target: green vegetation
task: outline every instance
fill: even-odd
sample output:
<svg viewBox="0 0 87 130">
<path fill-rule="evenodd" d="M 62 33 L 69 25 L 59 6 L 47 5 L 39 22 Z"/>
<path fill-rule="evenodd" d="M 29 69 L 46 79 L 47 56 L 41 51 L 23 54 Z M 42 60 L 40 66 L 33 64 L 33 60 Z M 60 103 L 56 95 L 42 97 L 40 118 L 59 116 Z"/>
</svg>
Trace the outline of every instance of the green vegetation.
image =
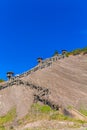
<svg viewBox="0 0 87 130">
<path fill-rule="evenodd" d="M 0 83 L 4 82 L 4 80 L 2 79 L 0 79 Z"/>
<path fill-rule="evenodd" d="M 6 130 L 4 126 L 0 126 L 0 130 Z"/>
<path fill-rule="evenodd" d="M 82 49 L 83 54 L 87 54 L 87 47 L 86 47 Z"/>
<path fill-rule="evenodd" d="M 67 116 L 63 116 L 65 115 L 58 113 L 60 112 L 55 112 L 51 114 L 49 118 L 51 120 L 59 120 L 57 121 L 64 120 L 68 120 L 70 118 Z"/>
<path fill-rule="evenodd" d="M 82 109 L 82 107 L 79 111 L 84 115 L 87 116 L 87 109 Z"/>
<path fill-rule="evenodd" d="M 54 56 L 58 56 L 58 54 L 59 54 L 57 50 L 56 50 L 53 55 Z"/>
<path fill-rule="evenodd" d="M 81 49 L 79 48 L 74 50 L 70 52 L 68 52 L 65 54 L 67 58 L 68 57 L 71 55 L 75 55 L 73 56 L 81 54 L 85 55 L 86 53 L 87 55 L 87 47 Z M 54 56 L 58 55 L 59 54 L 57 50 L 56 50 L 53 55 Z"/>
<path fill-rule="evenodd" d="M 67 106 L 67 110 L 68 108 L 69 110 L 73 108 L 73 106 Z"/>
<path fill-rule="evenodd" d="M 73 55 L 78 55 L 82 52 L 81 49 L 77 49 L 73 51 L 72 52 Z"/>
<path fill-rule="evenodd" d="M 51 106 L 43 105 L 41 105 L 37 103 L 32 105 L 32 109 L 36 110 L 34 111 L 38 110 L 38 112 L 44 113 L 48 113 L 53 110 L 49 107 Z"/>
<path fill-rule="evenodd" d="M 87 47 L 84 48 L 80 49 L 77 49 L 70 52 L 67 52 L 66 55 L 67 57 L 71 55 L 76 55 L 83 54 L 83 55 L 87 54 Z"/>
<path fill-rule="evenodd" d="M 29 114 L 28 114 L 22 119 L 18 121 L 18 124 L 23 124 L 25 122 L 33 122 L 38 120 L 49 119 L 50 113 L 54 112 L 53 111 L 49 106 L 45 105 L 41 105 L 38 103 L 36 103 L 31 106 L 31 110 L 29 112 Z"/>
<path fill-rule="evenodd" d="M 13 121 L 16 115 L 16 109 L 15 108 L 10 111 L 4 116 L 0 117 L 0 127 L 4 127 L 2 126 Z"/>
<path fill-rule="evenodd" d="M 42 128 L 27 128 L 23 130 L 59 130 L 57 129 L 51 128 L 53 129 L 49 128 L 44 129 Z"/>
<path fill-rule="evenodd" d="M 27 124 L 28 123 L 37 121 L 42 120 L 47 120 L 52 121 L 50 120 L 54 121 L 52 120 L 59 121 L 64 121 L 73 122 L 74 124 L 73 128 L 74 127 L 78 127 L 85 123 L 85 121 L 77 120 L 75 119 L 64 115 L 58 111 L 54 110 L 52 110 L 49 106 L 40 104 L 38 103 L 34 104 L 33 104 L 31 108 L 31 111 L 28 113 L 30 114 L 28 114 L 22 119 L 18 121 L 19 126 L 20 125 Z M 31 130 L 33 130 L 32 128 Z M 38 128 L 37 130 L 39 130 Z"/>
<path fill-rule="evenodd" d="M 57 129 L 51 128 L 53 129 L 49 128 L 44 129 L 42 128 L 27 128 L 23 130 L 59 130 Z"/>
<path fill-rule="evenodd" d="M 4 88 L 2 87 L 4 86 L 0 86 L 0 89 Z"/>
<path fill-rule="evenodd" d="M 74 124 L 70 126 L 67 127 L 74 127 L 72 128 L 80 127 L 83 123 L 84 125 L 85 121 L 77 120 L 73 118 L 67 117 L 69 116 L 64 116 L 63 114 L 58 111 L 54 110 L 52 110 L 49 106 L 40 104 L 38 103 L 36 103 L 32 105 L 31 110 L 24 118 L 19 120 L 18 123 L 20 125 L 24 125 L 31 122 L 42 120 L 47 120 L 52 121 L 50 120 L 54 121 L 52 120 L 59 121 L 64 121 L 73 122 Z M 16 116 L 16 112 L 15 108 L 10 111 L 4 116 L 0 117 L 0 130 L 6 130 L 5 128 L 6 124 L 11 124 L 14 120 Z M 80 112 L 85 115 L 87 115 L 87 110 L 80 109 Z M 35 130 L 42 130 L 43 129 L 38 127 L 36 128 L 35 129 Z M 10 128 L 9 126 L 9 130 L 14 129 L 12 125 Z M 34 129 L 35 128 L 30 128 L 32 129 L 25 129 L 28 130 L 34 130 Z M 46 130 L 50 130 L 48 127 Z M 71 109 L 71 106 L 68 107 Z M 51 130 L 55 130 L 57 129 L 53 129 Z"/>
</svg>

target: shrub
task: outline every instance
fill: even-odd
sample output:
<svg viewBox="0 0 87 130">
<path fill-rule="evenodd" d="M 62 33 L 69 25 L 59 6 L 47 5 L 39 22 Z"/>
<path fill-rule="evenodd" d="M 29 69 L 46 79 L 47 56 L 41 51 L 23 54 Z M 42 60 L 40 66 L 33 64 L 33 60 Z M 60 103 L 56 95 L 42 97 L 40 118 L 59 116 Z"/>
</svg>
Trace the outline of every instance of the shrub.
<svg viewBox="0 0 87 130">
<path fill-rule="evenodd" d="M 45 105 L 41 105 L 37 103 L 35 104 L 33 104 L 32 108 L 35 110 L 37 110 L 43 113 L 47 113 L 51 111 L 52 109 L 51 110 L 50 106 Z"/>
<path fill-rule="evenodd" d="M 0 83 L 3 82 L 5 81 L 2 79 L 0 79 Z"/>
<path fill-rule="evenodd" d="M 84 115 L 87 116 L 87 110 L 86 109 L 82 109 L 82 107 L 79 111 Z"/>
<path fill-rule="evenodd" d="M 59 54 L 57 50 L 56 50 L 53 55 L 53 56 L 57 56 L 55 55 L 59 56 L 57 55 Z"/>
<path fill-rule="evenodd" d="M 3 86 L 0 86 L 0 88 L 1 90 Z"/>
<path fill-rule="evenodd" d="M 81 49 L 77 49 L 71 52 L 73 53 L 71 54 L 75 55 L 79 55 L 81 53 Z"/>
<path fill-rule="evenodd" d="M 84 55 L 87 54 L 87 47 L 86 47 L 82 49 L 81 50 Z"/>
<path fill-rule="evenodd" d="M 4 126 L 0 126 L 0 130 L 5 130 L 5 127 Z"/>
</svg>

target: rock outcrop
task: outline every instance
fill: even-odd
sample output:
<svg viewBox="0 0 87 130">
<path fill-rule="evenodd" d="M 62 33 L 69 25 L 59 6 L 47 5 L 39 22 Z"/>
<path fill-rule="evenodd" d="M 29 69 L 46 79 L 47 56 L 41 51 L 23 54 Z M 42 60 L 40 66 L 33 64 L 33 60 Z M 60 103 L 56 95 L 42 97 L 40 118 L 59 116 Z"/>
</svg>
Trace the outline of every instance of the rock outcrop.
<svg viewBox="0 0 87 130">
<path fill-rule="evenodd" d="M 8 82 L 4 84 L 0 84 L 2 85 L 4 89 L 1 89 L 0 92 L 0 115 L 3 115 L 13 107 L 16 107 L 17 115 L 18 118 L 20 118 L 27 114 L 28 113 L 31 106 L 34 102 L 36 99 L 36 101 L 40 101 L 44 103 L 47 103 L 52 105 L 52 107 L 57 109 L 61 107 L 66 108 L 70 106 L 74 106 L 77 109 L 82 108 L 80 107 L 87 108 L 87 55 L 79 55 L 75 56 L 71 56 L 67 58 L 67 57 L 63 59 L 63 58 L 58 60 L 54 60 L 54 62 L 48 66 L 47 67 L 39 68 L 39 70 L 31 72 L 28 76 L 28 74 L 24 76 L 19 76 L 18 82 L 16 78 L 15 82 L 12 81 L 11 84 Z"/>
</svg>

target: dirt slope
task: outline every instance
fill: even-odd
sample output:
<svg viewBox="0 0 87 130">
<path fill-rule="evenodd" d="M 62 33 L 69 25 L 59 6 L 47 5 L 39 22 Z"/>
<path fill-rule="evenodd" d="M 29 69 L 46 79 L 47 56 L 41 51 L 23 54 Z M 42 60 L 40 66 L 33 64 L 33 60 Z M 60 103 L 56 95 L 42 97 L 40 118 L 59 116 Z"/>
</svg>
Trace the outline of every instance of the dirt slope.
<svg viewBox="0 0 87 130">
<path fill-rule="evenodd" d="M 27 82 L 27 80 L 33 83 L 34 84 L 41 86 L 43 86 L 47 87 L 51 91 L 51 95 L 49 95 L 49 98 L 61 105 L 66 106 L 72 106 L 72 105 L 78 108 L 83 107 L 87 107 L 87 55 L 82 56 L 80 55 L 78 56 L 71 56 L 67 58 L 61 59 L 55 62 L 48 68 L 47 68 L 40 70 L 36 71 L 38 72 L 33 73 L 30 75 L 22 79 L 25 79 Z"/>
<path fill-rule="evenodd" d="M 29 90 L 31 89 L 25 87 L 21 85 L 22 86 L 14 86 L 6 88 L 0 91 L 0 116 L 4 115 L 13 108 L 16 108 L 17 116 L 19 118 L 21 118 L 27 114 L 29 109 L 30 109 L 30 107 L 33 102 L 33 94 L 32 90 Z"/>
<path fill-rule="evenodd" d="M 67 58 L 61 59 L 55 62 L 49 67 L 39 70 L 35 71 L 37 72 L 31 72 L 33 73 L 21 79 L 29 82 L 35 85 L 41 86 L 49 89 L 50 91 L 49 97 L 48 98 L 55 102 L 59 105 L 64 107 L 73 106 L 79 109 L 80 108 L 82 107 L 87 108 L 87 55 L 81 55 L 77 56 L 71 56 Z M 14 85 L 14 86 L 6 88 L 2 90 L 0 90 L 0 116 L 4 114 L 8 111 L 13 107 L 16 107 L 17 111 L 18 118 L 20 118 L 27 114 L 34 99 L 33 94 L 34 91 L 28 87 L 23 85 Z"/>
</svg>

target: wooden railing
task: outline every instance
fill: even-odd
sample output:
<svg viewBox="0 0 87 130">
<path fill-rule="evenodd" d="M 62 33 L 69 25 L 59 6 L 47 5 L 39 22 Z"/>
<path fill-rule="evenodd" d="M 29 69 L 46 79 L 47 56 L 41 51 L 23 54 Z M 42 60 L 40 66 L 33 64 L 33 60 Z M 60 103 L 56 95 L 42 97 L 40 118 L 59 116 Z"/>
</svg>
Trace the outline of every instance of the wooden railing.
<svg viewBox="0 0 87 130">
<path fill-rule="evenodd" d="M 52 65 L 52 63 L 59 60 L 59 59 L 63 59 L 64 57 L 64 55 L 60 55 L 56 56 L 53 57 L 49 58 L 48 58 L 42 61 L 42 63 L 40 63 L 36 66 L 28 71 L 27 71 L 23 73 L 18 76 L 15 76 L 14 79 L 20 77 L 18 78 L 22 78 L 31 74 L 31 73 L 41 69 L 46 68 Z"/>
<path fill-rule="evenodd" d="M 54 61 L 55 62 L 59 60 L 59 59 L 63 59 L 64 57 L 64 55 L 59 55 L 57 56 L 53 56 L 55 57 L 48 58 L 42 61 L 43 62 L 39 64 L 33 68 L 28 71 L 25 72 L 19 75 L 13 77 L 9 80 L 5 82 L 0 84 L 0 90 L 5 88 L 9 86 L 10 83 L 10 85 L 16 82 L 17 84 L 17 80 L 21 78 L 25 77 L 29 75 L 33 72 L 37 72 L 35 71 L 46 68 L 52 65 Z"/>
</svg>

